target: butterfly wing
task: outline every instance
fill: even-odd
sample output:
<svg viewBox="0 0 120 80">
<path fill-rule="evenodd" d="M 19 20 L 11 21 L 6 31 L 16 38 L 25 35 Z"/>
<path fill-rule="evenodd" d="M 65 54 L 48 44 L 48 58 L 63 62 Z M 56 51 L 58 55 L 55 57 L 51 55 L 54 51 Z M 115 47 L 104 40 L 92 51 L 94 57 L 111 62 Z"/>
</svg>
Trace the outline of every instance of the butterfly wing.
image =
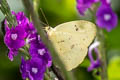
<svg viewBox="0 0 120 80">
<path fill-rule="evenodd" d="M 82 40 L 82 44 L 83 42 L 85 46 L 86 44 L 87 48 L 91 43 L 96 35 L 96 26 L 92 23 L 88 21 L 80 20 L 76 21 L 73 21 L 61 24 L 55 27 L 56 32 L 57 31 L 68 32 L 75 36 L 79 38 L 79 40 Z"/>
<path fill-rule="evenodd" d="M 82 45 L 80 41 L 72 35 L 70 34 L 72 33 L 59 32 L 55 32 L 50 36 L 49 37 L 53 44 L 60 58 L 63 62 L 65 64 L 66 68 L 68 71 L 78 66 L 84 59 L 87 53 L 87 47 L 86 47 L 83 45 Z"/>
<path fill-rule="evenodd" d="M 56 50 L 57 51 L 60 58 L 63 62 L 65 65 L 67 70 L 69 71 L 78 66 L 84 59 L 87 54 L 88 48 L 88 47 L 94 38 L 96 33 L 96 29 L 94 24 L 90 22 L 86 21 L 71 21 L 73 22 L 69 22 L 61 24 L 57 26 L 52 30 L 48 31 L 48 36 L 51 41 L 53 44 Z"/>
</svg>

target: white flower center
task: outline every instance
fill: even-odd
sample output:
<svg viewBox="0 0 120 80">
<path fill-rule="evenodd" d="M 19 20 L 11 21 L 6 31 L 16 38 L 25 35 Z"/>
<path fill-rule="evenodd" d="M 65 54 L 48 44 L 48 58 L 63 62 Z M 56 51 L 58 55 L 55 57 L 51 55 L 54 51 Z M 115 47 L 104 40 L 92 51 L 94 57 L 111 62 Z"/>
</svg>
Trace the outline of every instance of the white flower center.
<svg viewBox="0 0 120 80">
<path fill-rule="evenodd" d="M 18 36 L 17 34 L 11 34 L 11 38 L 14 40 L 16 40 Z"/>
<path fill-rule="evenodd" d="M 38 54 L 43 55 L 44 55 L 45 51 L 45 49 L 38 49 Z"/>
<path fill-rule="evenodd" d="M 111 2 L 111 0 L 106 0 L 109 5 Z"/>
<path fill-rule="evenodd" d="M 33 66 L 32 71 L 35 75 L 38 71 L 38 68 L 34 68 Z"/>
<path fill-rule="evenodd" d="M 19 24 L 21 24 L 21 21 L 19 21 Z"/>
<path fill-rule="evenodd" d="M 32 41 L 36 39 L 37 38 L 29 38 L 31 39 L 27 38 L 26 40 L 26 44 L 27 44 Z"/>
<path fill-rule="evenodd" d="M 107 21 L 111 19 L 111 15 L 109 14 L 105 14 L 104 17 L 105 21 Z"/>
</svg>

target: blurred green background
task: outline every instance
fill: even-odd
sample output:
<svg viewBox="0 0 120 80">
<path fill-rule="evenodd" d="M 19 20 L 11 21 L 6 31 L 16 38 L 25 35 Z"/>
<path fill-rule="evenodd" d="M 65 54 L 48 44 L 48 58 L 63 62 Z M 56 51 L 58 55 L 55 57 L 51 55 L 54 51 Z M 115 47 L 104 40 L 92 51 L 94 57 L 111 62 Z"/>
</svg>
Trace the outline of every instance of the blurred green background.
<svg viewBox="0 0 120 80">
<path fill-rule="evenodd" d="M 33 0 L 34 2 L 35 8 L 38 12 L 42 21 L 43 21 L 46 23 L 45 19 L 42 14 L 40 8 L 42 8 L 42 10 L 44 13 L 50 26 L 54 26 L 53 27 L 61 23 L 69 21 L 82 19 L 86 20 L 90 20 L 91 22 L 92 18 L 91 13 L 90 14 L 88 10 L 87 13 L 87 15 L 83 17 L 79 15 L 76 9 L 76 0 Z M 108 74 L 109 80 L 120 80 L 120 21 L 118 21 L 118 26 L 110 32 L 108 33 L 105 29 L 104 31 L 106 39 L 107 58 L 108 70 Z M 20 59 L 20 54 L 16 57 L 15 58 L 13 62 L 10 61 L 7 56 L 8 50 L 5 45 L 3 41 L 3 35 L 1 32 L 1 28 L 0 31 L 0 80 L 22 80 L 21 77 L 21 75 L 19 71 Z M 87 67 L 88 67 L 90 63 L 87 57 L 84 62 L 77 68 L 73 70 L 73 72 L 77 80 L 99 80 L 100 78 L 100 77 L 96 75 L 96 71 L 91 72 L 87 72 Z M 12 10 L 16 11 L 14 12 L 23 11 L 28 15 L 26 10 L 25 10 L 21 0 L 7 0 Z M 120 0 L 111 0 L 112 2 L 112 6 L 113 10 L 117 13 L 118 17 L 118 20 L 120 17 L 120 4 L 119 6 Z M 0 23 L 4 18 L 4 17 L 2 13 L 0 11 Z"/>
</svg>

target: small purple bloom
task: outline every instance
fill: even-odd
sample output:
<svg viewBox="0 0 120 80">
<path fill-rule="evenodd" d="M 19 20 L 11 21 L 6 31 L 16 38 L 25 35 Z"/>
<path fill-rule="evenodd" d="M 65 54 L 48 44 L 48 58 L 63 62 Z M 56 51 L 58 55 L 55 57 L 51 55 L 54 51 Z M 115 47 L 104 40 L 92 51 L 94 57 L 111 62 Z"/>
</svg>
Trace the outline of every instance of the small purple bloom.
<svg viewBox="0 0 120 80">
<path fill-rule="evenodd" d="M 99 1 L 100 0 L 77 0 L 77 8 L 80 14 L 83 15 L 84 15 L 85 11 L 92 6 L 92 4 Z"/>
<path fill-rule="evenodd" d="M 17 24 L 21 24 L 24 25 L 22 24 L 26 25 L 24 24 L 29 23 L 29 19 L 27 18 L 23 12 L 19 12 L 16 14 L 13 10 L 12 13 L 16 18 L 17 22 Z"/>
<path fill-rule="evenodd" d="M 28 35 L 26 39 L 26 44 L 30 44 L 35 42 L 33 41 L 35 41 L 37 37 L 37 33 L 32 33 Z"/>
<path fill-rule="evenodd" d="M 98 27 L 107 29 L 107 31 L 110 31 L 117 26 L 118 19 L 116 14 L 113 12 L 111 7 L 106 5 L 101 5 L 98 9 L 96 13 L 96 17 L 97 17 L 96 23 L 98 26 Z"/>
<path fill-rule="evenodd" d="M 26 36 L 26 37 L 30 34 L 34 32 L 38 32 L 37 31 L 34 26 L 32 22 L 29 22 L 29 20 L 25 15 L 23 12 L 18 12 L 17 14 L 13 11 L 12 10 L 12 14 L 15 15 L 17 22 L 17 24 L 22 26 L 25 30 L 27 35 Z"/>
<path fill-rule="evenodd" d="M 101 3 L 104 5 L 110 6 L 111 2 L 111 0 L 101 0 Z"/>
<path fill-rule="evenodd" d="M 4 39 L 5 44 L 6 44 L 10 51 L 8 55 L 9 58 L 12 62 L 13 58 L 13 55 L 14 57 L 17 53 L 17 50 L 25 45 L 25 43 L 24 39 L 26 35 L 25 31 L 24 30 L 21 26 L 17 25 L 19 26 L 14 27 L 16 28 L 12 27 L 11 29 L 7 27 L 6 28 L 6 33 Z"/>
<path fill-rule="evenodd" d="M 20 67 L 20 71 L 22 74 L 23 79 L 26 79 L 27 78 L 31 80 L 43 80 L 45 71 L 46 71 L 46 65 L 44 61 L 45 60 L 43 60 L 40 58 L 36 57 L 32 57 L 30 60 L 26 60 L 26 61 L 22 58 L 21 66 Z"/>
<path fill-rule="evenodd" d="M 16 49 L 10 49 L 8 54 L 8 58 L 12 61 L 13 61 L 13 57 L 16 56 L 17 56 L 18 52 L 18 50 Z"/>
<path fill-rule="evenodd" d="M 49 67 L 52 65 L 52 59 L 50 53 L 43 43 L 40 39 L 40 36 L 36 35 L 36 39 L 33 38 L 33 40 L 30 44 L 30 47 L 29 52 L 32 57 L 36 57 L 36 56 L 43 59 L 46 63 L 48 68 Z"/>
<path fill-rule="evenodd" d="M 24 30 L 21 26 L 17 25 L 19 26 L 14 27 L 16 28 L 12 27 L 11 29 L 7 30 L 5 35 L 4 40 L 5 43 L 8 47 L 9 49 L 13 48 L 11 49 L 17 49 L 23 47 L 25 44 L 24 37 L 25 39 L 26 34 Z"/>
<path fill-rule="evenodd" d="M 91 63 L 89 67 L 88 66 L 88 71 L 91 71 L 96 68 L 100 67 L 100 62 L 99 55 L 97 47 L 99 44 L 99 42 L 95 42 L 89 47 L 88 56 L 89 58 Z M 95 61 L 92 55 L 92 50 L 94 50 L 96 54 L 96 58 L 97 57 Z"/>
<path fill-rule="evenodd" d="M 30 22 L 26 24 L 24 28 L 25 28 L 26 33 L 29 35 L 36 33 L 37 33 L 37 31 L 34 26 L 32 22 Z"/>
<path fill-rule="evenodd" d="M 27 60 L 26 62 L 22 56 L 21 60 L 20 71 L 22 74 L 22 78 L 25 79 L 29 77 L 28 75 L 27 68 Z"/>
</svg>

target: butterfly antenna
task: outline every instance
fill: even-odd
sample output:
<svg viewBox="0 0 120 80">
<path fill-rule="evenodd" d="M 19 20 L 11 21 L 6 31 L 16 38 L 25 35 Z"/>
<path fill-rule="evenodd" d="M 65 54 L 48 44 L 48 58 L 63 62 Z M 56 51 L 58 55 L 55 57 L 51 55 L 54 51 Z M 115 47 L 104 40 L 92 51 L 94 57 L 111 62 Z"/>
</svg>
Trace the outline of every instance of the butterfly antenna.
<svg viewBox="0 0 120 80">
<path fill-rule="evenodd" d="M 45 26 L 47 26 L 47 24 L 41 21 L 39 22 Z M 32 18 L 30 14 L 30 21 L 32 21 Z M 43 27 L 42 27 L 43 29 L 45 28 Z"/>
<path fill-rule="evenodd" d="M 41 7 L 40 10 L 44 18 L 47 25 L 49 26 L 49 24 L 47 19 Z"/>
</svg>

